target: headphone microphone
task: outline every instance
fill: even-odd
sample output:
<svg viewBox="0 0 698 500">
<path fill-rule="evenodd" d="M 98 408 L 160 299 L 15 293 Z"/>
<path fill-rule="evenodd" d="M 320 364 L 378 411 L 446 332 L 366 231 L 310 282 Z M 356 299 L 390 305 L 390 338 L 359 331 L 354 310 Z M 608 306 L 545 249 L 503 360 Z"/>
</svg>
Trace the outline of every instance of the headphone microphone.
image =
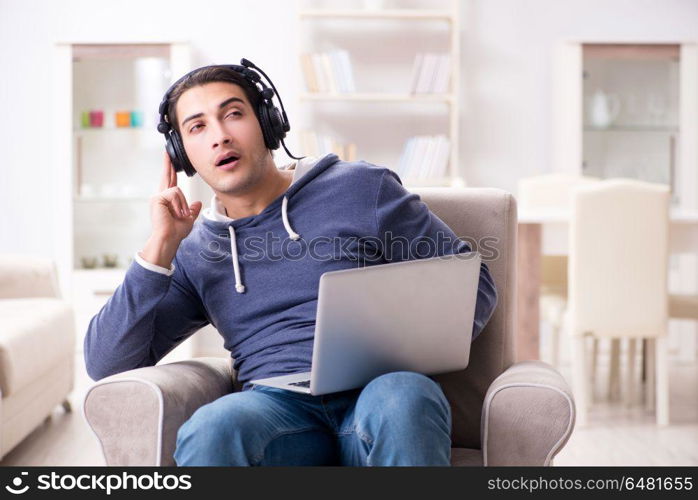
<svg viewBox="0 0 698 500">
<path fill-rule="evenodd" d="M 299 160 L 306 157 L 296 157 L 290 153 L 283 140 L 290 129 L 290 125 L 281 99 L 271 79 L 259 68 L 247 59 L 241 58 L 241 65 L 215 65 L 198 68 L 186 74 L 168 88 L 159 107 L 160 120 L 156 129 L 166 137 L 166 150 L 171 160 L 176 172 L 184 171 L 188 177 L 195 175 L 196 171 L 188 158 L 180 135 L 169 121 L 168 108 L 170 94 L 178 85 L 193 73 L 205 68 L 224 67 L 236 72 L 243 76 L 259 94 L 261 98 L 256 111 L 262 131 L 265 145 L 270 150 L 277 150 L 281 144 L 289 157 Z M 275 94 L 281 106 L 281 111 L 271 102 Z M 259 73 L 269 82 L 270 88 L 262 81 Z"/>
</svg>

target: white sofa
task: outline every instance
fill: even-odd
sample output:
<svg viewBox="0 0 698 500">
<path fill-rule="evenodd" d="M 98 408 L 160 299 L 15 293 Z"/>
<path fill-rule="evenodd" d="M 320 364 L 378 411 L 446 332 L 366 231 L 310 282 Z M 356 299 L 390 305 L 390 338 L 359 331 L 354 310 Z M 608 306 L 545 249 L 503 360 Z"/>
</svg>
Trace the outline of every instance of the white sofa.
<svg viewBox="0 0 698 500">
<path fill-rule="evenodd" d="M 70 403 L 66 398 L 73 388 L 74 378 L 75 324 L 72 306 L 60 297 L 55 266 L 50 259 L 20 255 L 2 254 L 0 260 L 0 459 L 10 451 L 50 415 L 55 406 L 62 403 L 65 410 L 71 411 Z"/>
</svg>

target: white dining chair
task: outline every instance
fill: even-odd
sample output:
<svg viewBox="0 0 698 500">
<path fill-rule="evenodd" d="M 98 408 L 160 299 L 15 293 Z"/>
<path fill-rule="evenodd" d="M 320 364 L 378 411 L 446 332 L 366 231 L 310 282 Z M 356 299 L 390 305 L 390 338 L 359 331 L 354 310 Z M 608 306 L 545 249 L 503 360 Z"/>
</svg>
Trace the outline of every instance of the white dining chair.
<svg viewBox="0 0 698 500">
<path fill-rule="evenodd" d="M 627 348 L 625 395 L 629 401 L 634 400 L 636 343 L 646 339 L 647 398 L 655 399 L 657 425 L 667 425 L 669 421 L 668 371 L 666 338 L 668 321 L 668 284 L 667 280 L 669 209 L 670 194 L 668 186 L 627 179 L 611 179 L 574 189 L 569 239 L 569 260 L 568 331 L 571 337 L 572 379 L 578 406 L 577 424 L 586 426 L 590 391 L 586 343 L 586 338 L 626 340 Z M 657 390 L 652 394 L 653 384 Z"/>
</svg>

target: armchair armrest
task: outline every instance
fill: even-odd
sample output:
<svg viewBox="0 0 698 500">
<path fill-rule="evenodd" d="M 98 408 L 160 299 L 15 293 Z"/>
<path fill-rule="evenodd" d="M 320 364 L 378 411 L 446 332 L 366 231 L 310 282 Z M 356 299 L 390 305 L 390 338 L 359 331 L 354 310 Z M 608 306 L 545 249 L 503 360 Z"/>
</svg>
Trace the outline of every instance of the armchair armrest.
<svg viewBox="0 0 698 500">
<path fill-rule="evenodd" d="M 88 390 L 83 401 L 83 415 L 99 441 L 107 465 L 126 466 L 168 466 L 175 465 L 173 457 L 178 429 L 198 408 L 234 391 L 230 358 L 197 358 L 190 360 L 136 369 L 109 376 L 99 381 Z"/>
<path fill-rule="evenodd" d="M 482 413 L 482 439 L 483 461 L 485 466 L 548 466 L 570 437 L 575 422 L 575 405 L 570 387 L 561 375 L 548 364 L 538 361 L 526 361 L 514 364 L 492 382 L 485 397 Z"/>
</svg>

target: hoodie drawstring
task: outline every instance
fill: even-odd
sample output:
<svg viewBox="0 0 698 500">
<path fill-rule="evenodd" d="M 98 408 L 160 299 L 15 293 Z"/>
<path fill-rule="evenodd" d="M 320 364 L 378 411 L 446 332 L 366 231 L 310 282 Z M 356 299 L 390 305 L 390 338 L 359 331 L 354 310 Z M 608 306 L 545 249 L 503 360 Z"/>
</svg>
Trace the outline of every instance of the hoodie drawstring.
<svg viewBox="0 0 698 500">
<path fill-rule="evenodd" d="M 288 220 L 287 211 L 287 207 L 288 199 L 285 195 L 282 202 L 282 218 L 284 226 L 288 234 L 290 239 L 295 240 L 293 241 L 300 239 L 300 234 L 295 233 L 291 227 Z"/>
<path fill-rule="evenodd" d="M 240 274 L 236 241 L 235 232 L 232 225 L 228 227 L 230 236 L 231 251 L 233 263 L 235 279 L 235 288 L 238 293 L 244 293 L 245 287 L 242 283 Z"/>
<path fill-rule="evenodd" d="M 230 243 L 235 279 L 235 288 L 238 293 L 245 293 L 245 287 L 242 283 L 239 266 L 235 231 L 233 226 L 229 224 L 228 228 L 230 236 Z M 282 204 L 282 218 L 284 226 L 289 236 L 289 238 L 295 241 L 300 239 L 300 235 L 292 229 L 288 220 L 287 211 L 287 206 L 288 200 L 286 196 L 284 196 Z"/>
</svg>

